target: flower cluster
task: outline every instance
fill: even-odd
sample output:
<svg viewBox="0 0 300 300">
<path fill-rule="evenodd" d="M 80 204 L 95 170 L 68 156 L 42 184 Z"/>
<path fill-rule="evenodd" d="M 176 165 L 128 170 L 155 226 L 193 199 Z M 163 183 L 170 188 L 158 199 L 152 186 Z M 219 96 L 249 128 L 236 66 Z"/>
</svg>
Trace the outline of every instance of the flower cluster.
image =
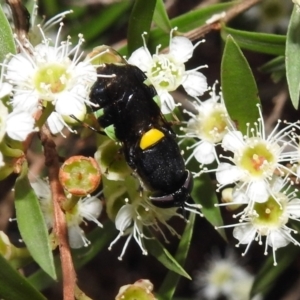
<svg viewBox="0 0 300 300">
<path fill-rule="evenodd" d="M 200 66 L 195 69 L 186 71 L 184 64 L 192 57 L 194 49 L 203 41 L 198 42 L 195 46 L 189 39 L 182 36 L 172 36 L 176 28 L 170 32 L 169 53 L 159 53 L 160 45 L 156 49 L 156 53 L 152 56 L 147 47 L 144 35 L 143 34 L 144 46 L 134 51 L 128 60 L 129 63 L 138 66 L 143 71 L 144 71 L 150 82 L 155 88 L 159 96 L 161 103 L 161 110 L 164 115 L 173 111 L 176 105 L 174 100 L 170 92 L 175 91 L 181 84 L 188 94 L 193 97 L 200 96 L 207 90 L 207 86 L 206 77 L 197 70 L 208 66 Z"/>
<path fill-rule="evenodd" d="M 73 120 L 68 116 L 73 115 L 78 119 L 82 120 L 86 113 L 86 104 L 88 100 L 90 86 L 95 82 L 97 76 L 95 66 L 93 66 L 90 59 L 82 60 L 83 53 L 80 49 L 84 40 L 82 35 L 79 35 L 79 39 L 77 45 L 73 47 L 69 37 L 66 41 L 60 41 L 63 24 L 61 21 L 67 12 L 57 16 L 45 23 L 43 27 L 39 25 L 34 26 L 34 30 L 39 32 L 41 40 L 36 46 L 32 41 L 23 37 L 14 36 L 19 52 L 18 54 L 10 54 L 2 64 L 2 75 L 1 79 L 2 85 L 1 94 L 1 98 L 8 94 L 12 94 L 8 103 L 11 113 L 7 116 L 6 125 L 6 133 L 14 140 L 24 141 L 29 133 L 35 130 L 39 130 L 35 126 L 35 120 L 47 120 L 49 128 L 53 134 L 60 133 L 65 125 L 71 130 L 67 123 L 71 124 Z M 46 35 L 45 31 L 60 21 L 60 24 L 57 35 L 54 41 Z M 9 86 L 10 90 L 6 87 Z"/>
<path fill-rule="evenodd" d="M 292 236 L 296 231 L 287 226 L 287 222 L 292 219 L 299 220 L 300 214 L 300 201 L 293 187 L 291 176 L 297 178 L 297 166 L 292 163 L 300 161 L 298 141 L 294 133 L 299 124 L 290 124 L 279 130 L 280 120 L 271 133 L 266 135 L 261 111 L 259 106 L 260 118 L 252 128 L 248 125 L 248 133 L 244 135 L 230 125 L 222 141 L 223 150 L 232 152 L 232 156 L 219 155 L 221 158 L 228 160 L 219 162 L 216 171 L 216 177 L 219 184 L 218 189 L 234 184 L 230 201 L 220 205 L 245 205 L 244 209 L 233 217 L 239 217 L 239 223 L 223 227 L 234 227 L 233 236 L 239 240 L 238 246 L 246 243 L 246 253 L 252 241 L 256 240 L 262 245 L 262 238 L 266 236 L 265 247 L 265 254 L 268 254 L 268 246 L 273 248 L 274 265 L 277 265 L 275 251 L 291 242 L 296 245 L 300 245 Z"/>
<path fill-rule="evenodd" d="M 221 95 L 217 97 L 214 86 L 211 92 L 211 98 L 203 102 L 196 98 L 195 103 L 195 113 L 186 111 L 190 118 L 181 129 L 186 133 L 181 136 L 182 141 L 192 141 L 192 145 L 186 148 L 194 150 L 185 162 L 187 163 L 194 157 L 200 164 L 201 170 L 193 175 L 198 176 L 204 172 L 215 172 L 218 185 L 217 191 L 222 190 L 224 196 L 223 203 L 216 206 L 226 206 L 233 211 L 243 205 L 244 209 L 233 217 L 240 219 L 237 224 L 222 226 L 217 228 L 234 227 L 233 236 L 240 241 L 237 245 L 247 244 L 244 254 L 248 251 L 251 242 L 255 240 L 262 244 L 264 236 L 266 237 L 264 254 L 268 255 L 268 246 L 273 248 L 274 265 L 277 265 L 275 251 L 291 242 L 299 246 L 299 242 L 291 235 L 297 232 L 286 225 L 290 219 L 299 220 L 300 204 L 296 191 L 293 187 L 292 177 L 298 182 L 300 168 L 298 164 L 300 160 L 299 139 L 295 132 L 299 127 L 299 123 L 287 124 L 281 129 L 282 122 L 279 121 L 271 133 L 267 135 L 260 106 L 258 106 L 260 117 L 252 128 L 249 123 L 246 135 L 236 129 L 234 122 L 230 120 Z M 229 151 L 231 155 L 218 154 L 216 148 L 219 144 L 223 149 L 223 153 Z M 218 166 L 214 168 L 205 165 L 212 164 L 215 160 Z"/>
</svg>

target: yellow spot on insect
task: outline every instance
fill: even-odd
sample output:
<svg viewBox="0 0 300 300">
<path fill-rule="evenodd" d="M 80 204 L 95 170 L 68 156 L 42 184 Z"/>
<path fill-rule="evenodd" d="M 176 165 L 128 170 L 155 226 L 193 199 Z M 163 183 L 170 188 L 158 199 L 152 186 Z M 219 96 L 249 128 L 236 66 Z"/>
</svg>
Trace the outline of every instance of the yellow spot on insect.
<svg viewBox="0 0 300 300">
<path fill-rule="evenodd" d="M 143 135 L 140 142 L 140 147 L 143 151 L 144 150 L 152 146 L 162 139 L 164 137 L 164 133 L 158 130 L 159 129 L 152 128 Z"/>
</svg>

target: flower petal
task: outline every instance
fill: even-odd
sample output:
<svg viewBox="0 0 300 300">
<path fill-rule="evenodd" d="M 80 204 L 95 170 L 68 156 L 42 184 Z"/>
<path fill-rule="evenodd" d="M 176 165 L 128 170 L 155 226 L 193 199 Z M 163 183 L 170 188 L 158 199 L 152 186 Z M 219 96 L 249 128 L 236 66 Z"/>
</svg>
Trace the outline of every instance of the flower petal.
<svg viewBox="0 0 300 300">
<path fill-rule="evenodd" d="M 263 203 L 267 201 L 270 195 L 269 189 L 269 185 L 266 181 L 262 180 L 256 180 L 258 181 L 253 181 L 249 184 L 247 192 L 248 197 L 249 195 L 250 201 L 258 202 L 259 203 Z"/>
<path fill-rule="evenodd" d="M 208 164 L 212 163 L 215 159 L 215 154 L 214 145 L 211 143 L 204 141 L 202 141 L 199 145 L 199 146 L 195 148 L 194 152 L 194 156 L 196 160 L 202 164 Z"/>
<path fill-rule="evenodd" d="M 244 146 L 243 136 L 241 132 L 239 131 L 231 131 L 224 135 L 222 142 L 222 146 L 225 150 L 229 150 L 230 151 L 235 152 Z"/>
<path fill-rule="evenodd" d="M 282 247 L 284 247 L 290 243 L 290 241 L 284 233 L 284 229 L 279 229 L 281 230 L 276 230 L 270 231 L 268 238 L 268 244 L 272 247 L 276 249 Z M 289 235 L 290 235 L 290 233 L 286 233 Z"/>
<path fill-rule="evenodd" d="M 163 114 L 168 114 L 172 112 L 175 109 L 176 105 L 174 99 L 171 94 L 165 91 L 158 91 L 159 99 L 160 97 L 161 106 L 161 110 Z"/>
<path fill-rule="evenodd" d="M 68 232 L 69 244 L 71 248 L 76 249 L 80 248 L 84 246 L 88 246 L 89 242 L 90 243 L 86 237 L 83 230 L 77 225 L 72 225 L 74 226 L 68 226 Z"/>
<path fill-rule="evenodd" d="M 186 72 L 184 76 L 183 77 L 182 85 L 188 94 L 193 97 L 201 96 L 207 89 L 207 79 L 202 73 L 195 71 L 192 72 Z"/>
<path fill-rule="evenodd" d="M 116 228 L 121 232 L 124 232 L 131 224 L 133 220 L 134 208 L 131 204 L 126 204 L 121 207 L 117 214 L 115 221 Z"/>
<path fill-rule="evenodd" d="M 47 121 L 48 126 L 52 134 L 56 134 L 62 131 L 65 125 L 65 124 L 61 116 L 56 112 L 52 112 L 48 118 Z"/>
<path fill-rule="evenodd" d="M 152 63 L 152 58 L 148 50 L 143 47 L 139 48 L 132 53 L 128 60 L 128 63 L 134 65 L 138 66 L 143 72 L 146 72 L 151 65 Z"/>
<path fill-rule="evenodd" d="M 9 137 L 15 140 L 22 141 L 24 141 L 31 132 L 35 131 L 34 127 L 35 121 L 31 115 L 27 112 L 19 111 L 14 111 L 8 115 L 6 122 L 6 131 Z"/>
<path fill-rule="evenodd" d="M 176 36 L 171 39 L 170 44 L 170 49 L 169 53 L 179 62 L 183 63 L 187 61 L 192 57 L 194 49 L 194 47 L 192 43 L 188 38 L 179 36 Z"/>
<path fill-rule="evenodd" d="M 256 229 L 254 228 L 252 224 L 245 224 L 241 226 L 239 226 L 239 225 L 234 228 L 233 232 L 233 236 L 240 241 L 239 242 L 239 243 L 244 244 L 248 244 L 252 242 L 255 238 L 256 233 Z"/>
<path fill-rule="evenodd" d="M 223 185 L 229 184 L 239 180 L 242 177 L 243 173 L 240 169 L 234 165 L 232 165 L 228 163 L 220 163 L 217 169 L 216 173 L 216 177 L 219 183 Z"/>
</svg>

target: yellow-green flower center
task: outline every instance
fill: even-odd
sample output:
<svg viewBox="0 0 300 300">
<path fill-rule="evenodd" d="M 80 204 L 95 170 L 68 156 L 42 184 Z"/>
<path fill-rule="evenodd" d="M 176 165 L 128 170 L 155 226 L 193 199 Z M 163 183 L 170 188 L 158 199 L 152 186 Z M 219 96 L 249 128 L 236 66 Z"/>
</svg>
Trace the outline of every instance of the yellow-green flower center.
<svg viewBox="0 0 300 300">
<path fill-rule="evenodd" d="M 67 72 L 67 67 L 61 64 L 57 64 L 54 63 L 41 67 L 35 75 L 34 79 L 34 83 L 36 88 L 39 92 L 43 94 L 47 94 L 51 93 L 54 94 L 62 92 L 66 87 L 69 79 L 70 79 L 70 75 Z"/>
<path fill-rule="evenodd" d="M 162 54 L 153 57 L 153 62 L 147 74 L 149 78 L 155 87 L 158 88 L 164 89 L 168 91 L 173 91 L 181 84 L 182 80 L 183 73 L 185 72 L 185 67 L 183 63 L 174 62 L 170 56 Z"/>
<path fill-rule="evenodd" d="M 268 148 L 266 143 L 259 141 L 248 147 L 244 150 L 239 161 L 240 166 L 244 169 L 248 171 L 250 175 L 256 177 L 260 177 L 263 175 L 268 176 L 266 175 L 271 175 L 275 168 L 275 159 L 274 155 Z"/>
<path fill-rule="evenodd" d="M 284 214 L 286 207 L 286 197 L 283 193 L 277 196 L 277 202 L 271 195 L 266 202 L 262 203 L 255 203 L 254 208 L 256 215 L 253 219 L 253 224 L 259 227 L 261 235 L 266 235 L 268 230 L 272 228 L 277 228 L 283 225 L 287 222 L 288 218 Z M 280 204 L 278 203 L 278 199 L 280 199 Z"/>
<path fill-rule="evenodd" d="M 201 125 L 202 126 L 201 131 L 202 135 L 204 135 L 205 139 L 214 143 L 219 142 L 221 141 L 224 136 L 226 132 L 225 131 L 226 125 L 227 127 L 226 116 L 224 110 L 219 107 L 214 110 L 208 117 L 202 120 Z"/>
<path fill-rule="evenodd" d="M 215 286 L 219 286 L 220 287 L 222 286 L 231 279 L 232 274 L 230 269 L 229 266 L 225 265 L 220 265 L 222 266 L 217 267 L 211 275 L 210 278 L 211 283 Z"/>
</svg>

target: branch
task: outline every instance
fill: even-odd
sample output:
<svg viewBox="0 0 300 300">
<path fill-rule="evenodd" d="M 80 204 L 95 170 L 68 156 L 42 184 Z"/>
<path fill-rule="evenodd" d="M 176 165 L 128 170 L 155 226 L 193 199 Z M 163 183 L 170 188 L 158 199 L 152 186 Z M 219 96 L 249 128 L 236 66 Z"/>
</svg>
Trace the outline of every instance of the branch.
<svg viewBox="0 0 300 300">
<path fill-rule="evenodd" d="M 251 7 L 262 1 L 263 0 L 243 0 L 245 1 L 241 1 L 229 9 L 225 12 L 225 16 L 221 17 L 214 22 L 213 22 L 209 24 L 202 25 L 201 27 L 194 29 L 184 34 L 184 36 L 188 38 L 193 41 L 199 39 L 199 38 L 204 36 L 208 33 L 213 30 L 220 30 L 222 24 L 225 24 L 241 13 L 245 11 Z"/>
<path fill-rule="evenodd" d="M 76 274 L 75 272 L 68 241 L 68 237 L 67 226 L 66 222 L 65 215 L 61 208 L 61 204 L 65 201 L 65 196 L 64 191 L 58 179 L 59 167 L 60 169 L 59 161 L 59 157 L 56 150 L 56 146 L 52 139 L 50 132 L 46 126 L 43 126 L 40 131 L 41 141 L 44 148 L 45 160 L 45 164 L 48 168 L 49 175 L 49 179 L 53 202 L 54 212 L 54 232 L 55 232 L 59 242 L 60 257 L 62 266 L 63 284 L 63 294 L 64 300 L 74 300 L 74 293 L 76 285 Z"/>
</svg>

